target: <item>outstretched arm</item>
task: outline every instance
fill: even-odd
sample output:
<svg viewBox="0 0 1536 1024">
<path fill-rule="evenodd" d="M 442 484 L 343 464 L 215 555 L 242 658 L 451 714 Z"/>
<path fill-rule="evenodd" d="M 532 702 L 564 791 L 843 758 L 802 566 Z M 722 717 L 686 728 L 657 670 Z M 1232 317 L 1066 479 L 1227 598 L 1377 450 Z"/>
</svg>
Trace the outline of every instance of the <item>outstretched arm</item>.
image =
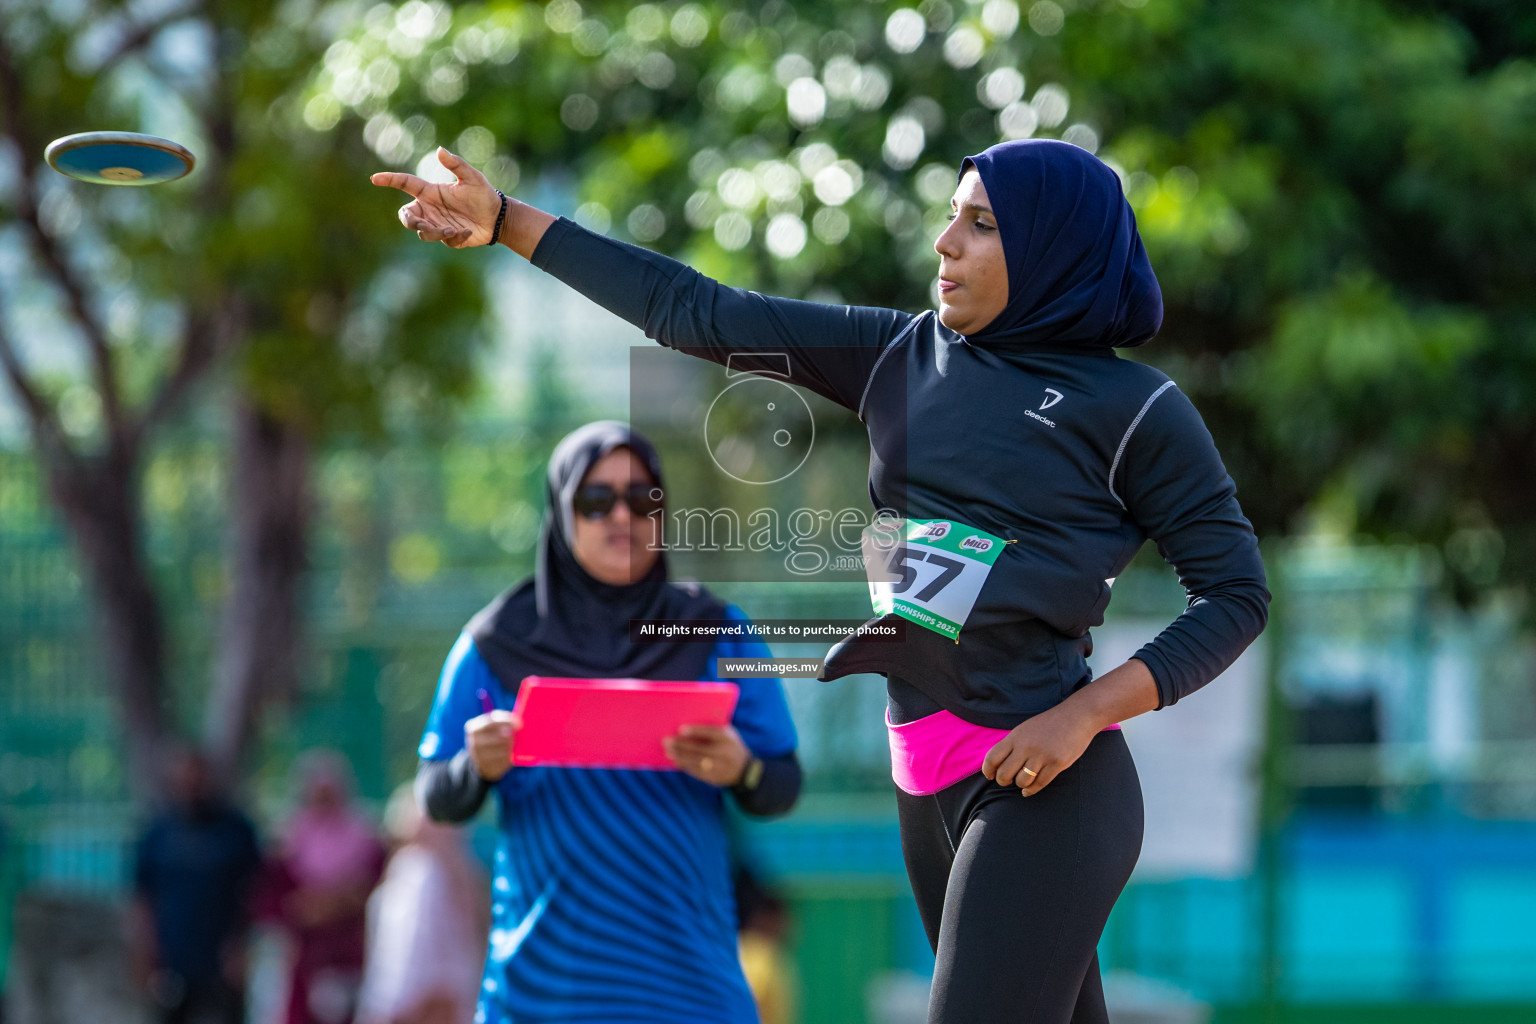
<svg viewBox="0 0 1536 1024">
<path fill-rule="evenodd" d="M 495 226 L 504 201 L 479 172 L 447 150 L 439 150 L 439 160 L 457 176 L 453 184 L 434 184 L 409 173 L 385 172 L 372 175 L 373 184 L 404 190 L 413 200 L 398 211 L 401 222 L 423 239 L 461 248 L 488 244 L 493 237 L 603 307 L 644 330 L 647 336 L 669 347 L 729 366 L 734 355 L 763 354 L 788 357 L 789 380 L 856 411 L 879 353 L 915 321 L 915 315 L 896 310 L 823 304 L 779 298 L 723 285 L 664 255 L 594 233 L 508 197 L 499 236 Z M 740 369 L 782 372 L 776 359 Z"/>
</svg>

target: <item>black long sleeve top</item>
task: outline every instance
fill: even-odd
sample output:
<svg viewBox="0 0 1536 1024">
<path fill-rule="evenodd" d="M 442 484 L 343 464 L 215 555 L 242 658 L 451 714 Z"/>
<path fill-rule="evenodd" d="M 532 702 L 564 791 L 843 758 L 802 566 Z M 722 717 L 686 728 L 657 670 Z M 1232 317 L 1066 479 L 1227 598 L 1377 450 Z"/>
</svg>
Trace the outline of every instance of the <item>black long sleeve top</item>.
<svg viewBox="0 0 1536 1024">
<path fill-rule="evenodd" d="M 725 286 L 668 257 L 596 234 L 562 218 L 549 228 L 531 262 L 669 347 L 720 363 L 742 353 L 781 353 L 789 358 L 790 380 L 856 412 L 868 429 L 871 445 L 870 494 L 874 506 L 916 519 L 945 519 L 985 530 L 1007 541 L 956 641 L 926 629 L 910 628 L 903 643 L 855 641 L 841 643 L 828 655 L 825 678 L 868 670 L 905 679 L 942 707 L 975 724 L 1005 728 L 1056 704 L 1089 681 L 1090 629 L 1102 623 L 1113 580 L 1149 538 L 1176 570 L 1189 598 L 1185 612 L 1136 654 L 1155 678 L 1161 706 L 1171 705 L 1221 673 L 1265 627 L 1269 597 L 1256 539 L 1209 433 L 1194 406 L 1162 372 L 1099 348 L 1038 346 L 1004 351 L 976 344 L 942 326 L 935 313 L 809 303 Z"/>
</svg>

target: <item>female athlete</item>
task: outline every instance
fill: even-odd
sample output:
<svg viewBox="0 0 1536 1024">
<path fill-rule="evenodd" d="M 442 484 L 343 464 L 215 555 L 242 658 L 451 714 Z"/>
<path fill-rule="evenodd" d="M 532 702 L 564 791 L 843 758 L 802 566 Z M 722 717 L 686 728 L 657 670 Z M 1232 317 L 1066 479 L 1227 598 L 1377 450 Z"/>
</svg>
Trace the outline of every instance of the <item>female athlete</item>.
<svg viewBox="0 0 1536 1024">
<path fill-rule="evenodd" d="M 1265 627 L 1269 596 L 1255 538 L 1207 428 L 1192 404 L 1163 373 L 1115 353 L 1150 340 L 1162 324 L 1162 297 L 1117 175 L 1082 149 L 1052 140 L 1003 143 L 962 161 L 950 220 L 934 244 L 939 260 L 939 309 L 919 313 L 793 301 L 727 287 L 665 256 L 600 235 L 498 194 L 476 170 L 445 150 L 439 156 L 458 181 L 442 186 L 402 173 L 375 174 L 373 182 L 411 195 L 399 219 L 422 238 L 462 248 L 499 241 L 665 345 L 722 363 L 740 351 L 789 353 L 793 381 L 857 412 L 870 433 L 872 501 L 908 521 L 892 558 L 889 613 L 909 620 L 903 644 L 848 640 L 828 653 L 825 677 L 876 671 L 888 677 L 888 719 L 904 855 L 916 899 L 937 959 L 928 1020 L 948 1024 L 1106 1022 L 1095 945 L 1139 854 L 1144 819 L 1138 777 L 1117 723 L 1172 704 L 1220 674 Z M 1186 611 L 1127 662 L 1094 679 L 1088 668 L 1089 629 L 1101 623 L 1110 584 L 1148 538 L 1175 568 L 1190 598 Z M 968 579 L 968 598 L 939 584 L 950 575 Z"/>
</svg>

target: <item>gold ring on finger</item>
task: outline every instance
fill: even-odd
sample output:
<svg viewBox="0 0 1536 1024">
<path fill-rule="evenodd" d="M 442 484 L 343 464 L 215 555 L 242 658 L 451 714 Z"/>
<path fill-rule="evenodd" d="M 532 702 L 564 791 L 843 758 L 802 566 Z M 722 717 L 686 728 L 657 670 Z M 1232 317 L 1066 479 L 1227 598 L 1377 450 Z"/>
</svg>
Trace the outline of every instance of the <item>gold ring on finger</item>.
<svg viewBox="0 0 1536 1024">
<path fill-rule="evenodd" d="M 1038 776 L 1038 772 L 1026 766 L 1020 770 L 1027 774 L 1032 778 L 1036 777 Z"/>
</svg>

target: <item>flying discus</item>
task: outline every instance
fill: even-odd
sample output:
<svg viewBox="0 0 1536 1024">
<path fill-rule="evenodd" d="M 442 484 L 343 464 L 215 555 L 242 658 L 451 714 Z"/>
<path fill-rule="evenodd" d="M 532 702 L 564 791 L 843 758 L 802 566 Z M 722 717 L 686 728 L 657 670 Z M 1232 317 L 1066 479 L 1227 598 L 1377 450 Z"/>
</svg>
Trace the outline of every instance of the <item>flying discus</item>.
<svg viewBox="0 0 1536 1024">
<path fill-rule="evenodd" d="M 192 152 L 180 144 L 150 135 L 130 132 L 95 131 L 69 135 L 56 140 L 47 147 L 45 157 L 49 165 L 61 173 L 79 180 L 96 184 L 141 186 L 168 182 L 185 176 L 193 170 L 196 161 Z"/>
</svg>

